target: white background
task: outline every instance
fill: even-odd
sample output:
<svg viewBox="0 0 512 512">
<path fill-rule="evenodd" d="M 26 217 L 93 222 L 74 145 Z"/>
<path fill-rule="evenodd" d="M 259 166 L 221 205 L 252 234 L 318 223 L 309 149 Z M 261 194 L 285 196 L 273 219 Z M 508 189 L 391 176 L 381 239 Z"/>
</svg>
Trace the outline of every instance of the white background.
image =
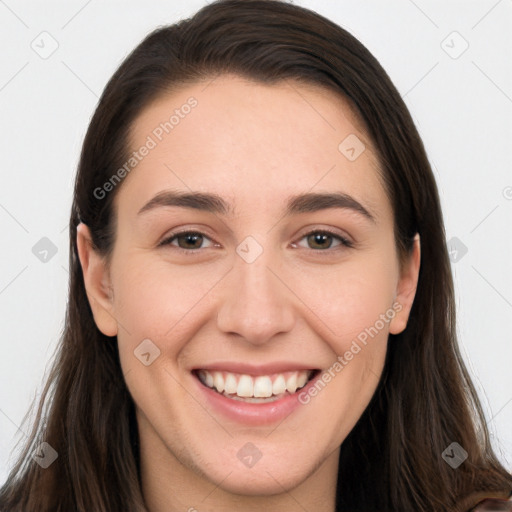
<svg viewBox="0 0 512 512">
<path fill-rule="evenodd" d="M 18 429 L 33 397 L 40 393 L 44 374 L 62 330 L 67 296 L 68 237 L 67 228 L 74 175 L 85 130 L 104 85 L 124 57 L 152 28 L 177 21 L 205 4 L 201 1 L 119 1 L 79 0 L 55 2 L 0 0 L 0 220 L 1 242 L 0 289 L 0 482 L 4 481 L 15 456 L 8 457 L 22 431 Z M 444 209 L 447 238 L 457 237 L 469 250 L 453 267 L 457 292 L 458 326 L 463 353 L 480 394 L 498 454 L 508 468 L 512 470 L 512 347 L 510 329 L 512 322 L 512 74 L 512 0 L 445 1 L 407 0 L 359 0 L 323 1 L 303 0 L 296 3 L 316 10 L 349 30 L 373 52 L 388 72 L 412 112 L 434 168 Z M 44 236 L 57 246 L 58 253 L 45 264 L 33 255 L 32 248 Z M 51 48 L 49 36 L 38 36 L 45 30 L 59 43 L 56 51 L 44 60 L 30 47 L 46 37 L 45 49 Z M 457 58 L 451 58 L 464 48 L 464 39 L 470 47 Z"/>
</svg>

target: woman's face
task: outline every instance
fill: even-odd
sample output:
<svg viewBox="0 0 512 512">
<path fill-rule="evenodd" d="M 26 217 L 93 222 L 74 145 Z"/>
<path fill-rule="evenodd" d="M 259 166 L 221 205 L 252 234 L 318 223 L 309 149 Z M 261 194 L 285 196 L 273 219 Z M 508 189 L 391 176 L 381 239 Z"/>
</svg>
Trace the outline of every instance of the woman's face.
<svg viewBox="0 0 512 512">
<path fill-rule="evenodd" d="M 122 369 L 137 410 L 143 473 L 159 470 L 162 485 L 170 485 L 170 475 L 200 485 L 205 482 L 218 491 L 249 495 L 280 493 L 322 476 L 323 481 L 335 482 L 339 447 L 371 400 L 383 369 L 389 333 L 400 333 L 405 327 L 416 286 L 419 258 L 419 243 L 405 266 L 400 268 L 395 245 L 392 210 L 379 176 L 375 154 L 346 103 L 331 91 L 290 81 L 266 86 L 233 76 L 221 76 L 210 82 L 188 85 L 152 103 L 134 123 L 130 143 L 137 164 L 127 175 L 116 196 L 117 233 L 109 267 L 87 244 L 88 230 L 82 225 L 79 231 L 79 247 L 88 292 L 97 325 L 106 335 L 117 336 Z"/>
</svg>

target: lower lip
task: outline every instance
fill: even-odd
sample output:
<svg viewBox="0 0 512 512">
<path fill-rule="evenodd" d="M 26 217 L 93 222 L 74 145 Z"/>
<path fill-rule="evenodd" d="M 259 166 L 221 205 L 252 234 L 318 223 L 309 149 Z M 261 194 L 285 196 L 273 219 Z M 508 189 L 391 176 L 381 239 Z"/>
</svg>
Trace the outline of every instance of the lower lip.
<svg viewBox="0 0 512 512">
<path fill-rule="evenodd" d="M 303 404 L 298 399 L 300 393 L 307 392 L 309 387 L 312 387 L 321 374 L 320 372 L 316 376 L 307 383 L 304 387 L 292 394 L 287 394 L 280 399 L 267 403 L 251 403 L 228 398 L 201 383 L 195 375 L 193 377 L 211 407 L 229 419 L 237 422 L 252 425 L 267 425 L 274 424 L 281 421 L 287 417 Z"/>
</svg>

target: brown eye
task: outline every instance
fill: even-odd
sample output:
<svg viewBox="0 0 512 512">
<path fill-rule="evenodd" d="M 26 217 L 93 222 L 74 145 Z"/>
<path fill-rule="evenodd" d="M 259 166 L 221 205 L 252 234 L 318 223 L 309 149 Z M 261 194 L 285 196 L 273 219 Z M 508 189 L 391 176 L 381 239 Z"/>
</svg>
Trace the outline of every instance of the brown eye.
<svg viewBox="0 0 512 512">
<path fill-rule="evenodd" d="M 161 246 L 170 245 L 178 247 L 179 249 L 188 250 L 195 250 L 205 248 L 201 246 L 205 240 L 211 240 L 201 233 L 197 232 L 184 232 L 182 233 L 173 234 L 159 244 Z M 177 244 L 173 243 L 177 240 Z"/>
<path fill-rule="evenodd" d="M 203 241 L 203 236 L 199 234 L 186 234 L 184 235 L 180 235 L 175 238 L 178 240 L 178 246 L 184 249 L 195 249 L 200 248 Z"/>
<path fill-rule="evenodd" d="M 328 231 L 324 231 L 316 230 L 318 231 L 313 231 L 303 236 L 301 240 L 306 239 L 307 243 L 307 248 L 320 251 L 333 248 L 345 246 L 346 247 L 351 247 L 354 245 L 348 240 L 340 235 L 332 233 Z M 305 247 L 302 244 L 301 247 Z"/>
<path fill-rule="evenodd" d="M 331 247 L 333 238 L 331 235 L 323 233 L 315 233 L 307 236 L 308 243 L 309 243 L 311 248 L 320 249 L 327 249 Z"/>
</svg>

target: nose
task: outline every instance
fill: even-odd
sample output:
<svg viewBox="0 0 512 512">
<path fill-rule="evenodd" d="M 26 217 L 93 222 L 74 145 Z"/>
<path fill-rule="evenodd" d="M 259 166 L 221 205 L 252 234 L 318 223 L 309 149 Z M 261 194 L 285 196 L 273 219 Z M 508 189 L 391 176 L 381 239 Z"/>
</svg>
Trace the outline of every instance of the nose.
<svg viewBox="0 0 512 512">
<path fill-rule="evenodd" d="M 290 285 L 275 268 L 275 261 L 264 251 L 255 262 L 248 263 L 238 256 L 235 257 L 234 267 L 223 284 L 217 316 L 217 327 L 224 333 L 237 335 L 249 343 L 255 345 L 264 344 L 271 340 L 278 334 L 291 331 L 295 322 L 295 314 L 293 304 L 293 292 L 288 288 Z"/>
</svg>

